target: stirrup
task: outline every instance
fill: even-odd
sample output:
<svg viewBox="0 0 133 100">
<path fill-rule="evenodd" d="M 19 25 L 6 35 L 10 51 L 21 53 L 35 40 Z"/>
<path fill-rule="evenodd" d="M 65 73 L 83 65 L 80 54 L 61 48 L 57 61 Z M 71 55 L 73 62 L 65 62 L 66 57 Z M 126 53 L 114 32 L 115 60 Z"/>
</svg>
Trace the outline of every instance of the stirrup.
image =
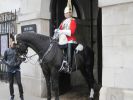
<svg viewBox="0 0 133 100">
<path fill-rule="evenodd" d="M 65 69 L 67 68 L 63 67 L 68 64 L 66 60 L 63 60 L 62 64 L 59 70 L 59 72 L 60 72 Z"/>
<path fill-rule="evenodd" d="M 69 65 L 67 61 L 65 60 L 63 60 L 61 67 L 59 70 L 59 72 L 63 72 L 68 73 L 70 74 L 71 72 L 69 68 Z"/>
</svg>

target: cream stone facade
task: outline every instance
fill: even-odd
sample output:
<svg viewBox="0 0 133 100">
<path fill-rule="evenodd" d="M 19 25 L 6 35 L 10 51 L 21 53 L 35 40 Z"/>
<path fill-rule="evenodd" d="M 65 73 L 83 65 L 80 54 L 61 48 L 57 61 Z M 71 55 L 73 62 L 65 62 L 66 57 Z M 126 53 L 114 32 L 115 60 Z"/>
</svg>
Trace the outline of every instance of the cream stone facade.
<svg viewBox="0 0 133 100">
<path fill-rule="evenodd" d="M 49 30 L 49 26 L 50 14 L 49 10 L 50 2 L 49 0 L 22 0 L 20 7 L 20 11 L 18 17 L 18 33 L 21 33 L 21 26 L 27 25 L 36 24 L 37 34 L 43 34 L 48 36 L 50 35 Z M 25 91 L 33 95 L 39 96 L 42 97 L 46 96 L 47 89 L 46 88 L 45 78 L 44 77 L 40 66 L 38 62 L 38 56 L 34 57 L 31 57 L 33 58 L 26 63 L 27 64 L 22 64 L 22 66 L 23 82 Z M 35 52 L 29 48 L 28 56 L 35 54 Z"/>
<path fill-rule="evenodd" d="M 116 1 L 108 0 L 99 0 L 99 7 L 102 7 L 102 38 L 103 44 L 102 42 L 103 48 L 103 60 L 102 83 L 102 87 L 100 91 L 100 100 L 132 100 L 133 98 L 133 80 L 132 82 L 133 70 L 132 64 L 133 60 L 133 0 L 114 0 Z"/>
</svg>

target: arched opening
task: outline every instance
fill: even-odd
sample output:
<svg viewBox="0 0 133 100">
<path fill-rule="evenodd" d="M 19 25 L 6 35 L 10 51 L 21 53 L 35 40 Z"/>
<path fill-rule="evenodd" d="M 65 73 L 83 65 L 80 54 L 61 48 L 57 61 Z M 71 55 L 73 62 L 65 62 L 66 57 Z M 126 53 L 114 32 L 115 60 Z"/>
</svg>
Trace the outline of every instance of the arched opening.
<svg viewBox="0 0 133 100">
<path fill-rule="evenodd" d="M 54 33 L 53 33 L 55 28 L 58 28 L 61 22 L 65 19 L 64 14 L 64 8 L 65 8 L 67 4 L 67 0 L 52 0 L 51 3 L 51 22 L 50 29 L 51 33 L 50 31 L 51 35 L 50 33 L 51 37 Z M 62 73 L 60 75 L 60 91 L 63 92 L 69 90 L 70 86 L 71 88 L 70 81 L 70 75 Z M 80 10 L 81 10 L 78 3 L 79 3 L 78 1 L 74 0 L 72 0 L 72 4 L 74 12 L 73 14 L 76 19 L 79 19 L 84 18 L 84 17 Z"/>
<path fill-rule="evenodd" d="M 101 86 L 102 78 L 102 34 L 101 27 L 102 23 L 101 18 L 102 20 L 101 13 L 101 9 L 98 8 L 98 0 L 72 0 L 73 12 L 73 16 L 74 16 L 76 20 L 78 25 L 77 32 L 77 36 L 78 42 L 81 42 L 82 44 L 86 44 L 92 47 L 95 53 L 95 63 L 94 74 L 96 82 L 100 84 Z M 67 0 L 51 0 L 50 10 L 51 12 L 50 29 L 50 34 L 52 37 L 55 28 L 58 28 L 60 24 L 64 18 L 64 8 L 65 8 L 67 4 Z M 60 85 L 60 89 L 63 90 L 63 89 L 67 90 L 70 86 L 70 75 L 62 74 L 61 73 L 60 81 L 61 79 Z M 74 76 L 74 80 L 79 79 L 81 78 L 76 76 L 79 76 L 79 73 L 78 73 Z M 80 82 L 79 83 L 80 85 Z"/>
</svg>

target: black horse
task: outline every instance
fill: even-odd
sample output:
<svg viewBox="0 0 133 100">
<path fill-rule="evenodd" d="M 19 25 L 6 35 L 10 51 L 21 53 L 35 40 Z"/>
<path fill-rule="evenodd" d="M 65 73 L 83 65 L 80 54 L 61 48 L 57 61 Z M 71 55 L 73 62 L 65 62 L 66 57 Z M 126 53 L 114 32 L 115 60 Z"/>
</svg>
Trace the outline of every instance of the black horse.
<svg viewBox="0 0 133 100">
<path fill-rule="evenodd" d="M 47 100 L 51 100 L 51 81 L 49 80 L 52 80 L 52 88 L 55 94 L 55 100 L 59 100 L 59 70 L 61 66 L 63 59 L 63 53 L 59 46 L 58 47 L 58 43 L 50 38 L 50 37 L 44 35 L 32 33 L 22 33 L 24 34 L 19 34 L 17 35 L 15 40 L 17 41 L 17 45 L 16 45 L 18 52 L 22 55 L 27 53 L 27 48 L 30 47 L 39 55 L 40 63 L 42 70 L 46 80 L 47 90 Z M 93 50 L 90 47 L 86 46 L 83 50 L 76 54 L 76 62 L 77 68 L 78 69 L 80 70 L 86 80 L 87 83 L 89 88 L 88 88 L 90 92 L 89 100 L 93 100 L 94 90 L 93 92 L 94 79 L 93 74 L 94 56 Z M 75 65 L 74 63 L 73 66 Z M 76 68 L 76 67 L 72 67 L 75 68 Z M 73 71 L 75 70 L 74 68 Z"/>
</svg>

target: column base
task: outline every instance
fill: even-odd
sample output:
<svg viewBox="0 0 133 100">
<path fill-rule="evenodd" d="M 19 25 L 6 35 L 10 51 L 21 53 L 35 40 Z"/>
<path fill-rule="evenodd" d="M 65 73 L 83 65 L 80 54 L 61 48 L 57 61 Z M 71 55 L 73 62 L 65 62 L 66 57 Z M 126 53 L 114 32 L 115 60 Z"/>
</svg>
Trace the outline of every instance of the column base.
<svg viewBox="0 0 133 100">
<path fill-rule="evenodd" d="M 100 91 L 100 95 L 99 100 L 133 100 L 133 90 L 129 89 L 114 88 L 109 87 L 102 87 Z"/>
</svg>

